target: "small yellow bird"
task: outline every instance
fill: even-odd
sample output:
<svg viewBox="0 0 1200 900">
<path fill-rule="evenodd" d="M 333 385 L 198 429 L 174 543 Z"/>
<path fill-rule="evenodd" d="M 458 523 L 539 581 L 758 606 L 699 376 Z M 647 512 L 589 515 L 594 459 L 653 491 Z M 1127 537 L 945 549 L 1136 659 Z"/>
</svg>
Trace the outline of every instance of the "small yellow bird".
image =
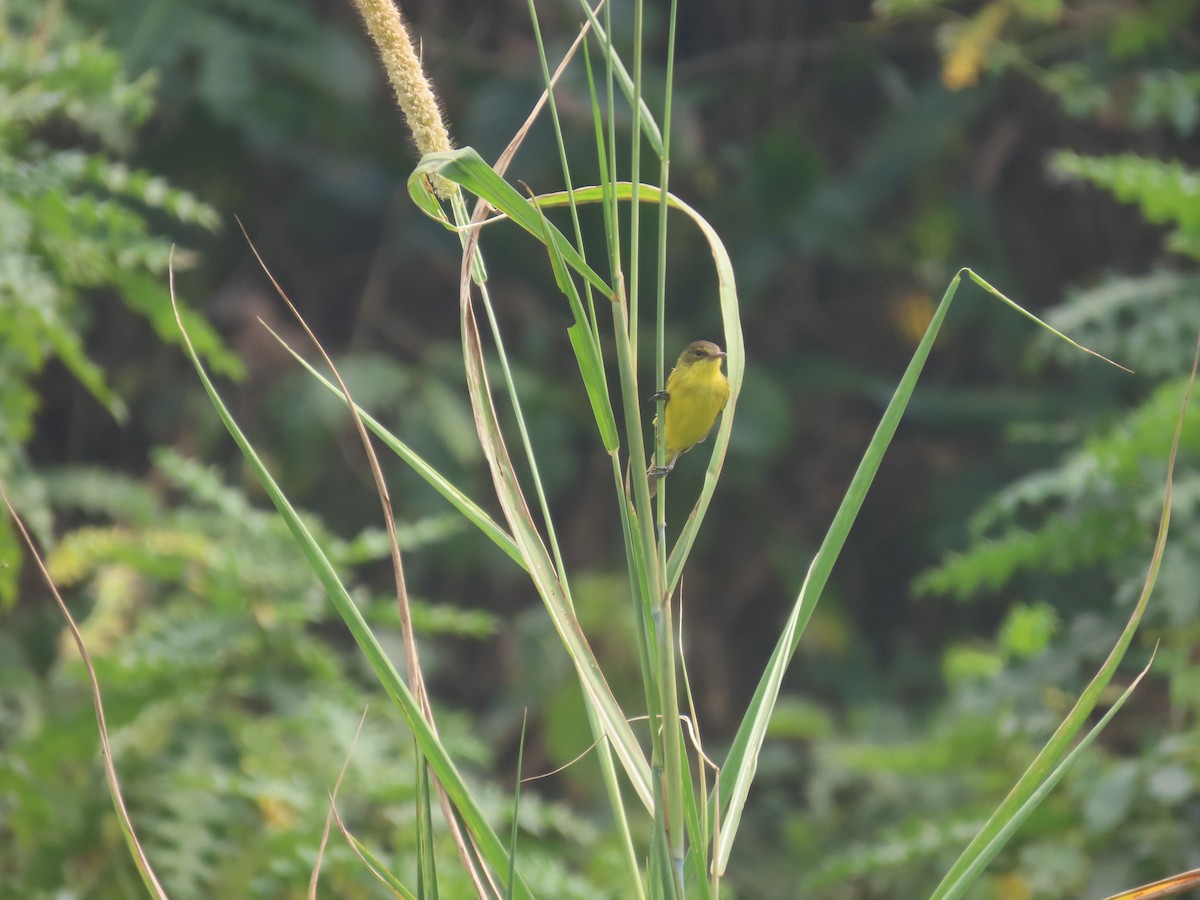
<svg viewBox="0 0 1200 900">
<path fill-rule="evenodd" d="M 707 341 L 694 341 L 684 348 L 668 378 L 665 391 L 653 395 L 651 399 L 665 401 L 665 442 L 666 464 L 660 467 L 652 465 L 646 473 L 651 480 L 661 478 L 671 471 L 678 457 L 705 439 L 728 401 L 730 388 L 721 366 L 727 354 L 714 343 Z"/>
</svg>

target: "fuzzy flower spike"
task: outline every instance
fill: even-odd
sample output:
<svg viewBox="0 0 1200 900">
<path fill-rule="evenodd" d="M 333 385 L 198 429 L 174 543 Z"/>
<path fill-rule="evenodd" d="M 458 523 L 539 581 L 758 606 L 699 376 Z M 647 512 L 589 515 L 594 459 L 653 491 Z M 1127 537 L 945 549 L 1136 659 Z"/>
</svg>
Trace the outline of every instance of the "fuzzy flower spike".
<svg viewBox="0 0 1200 900">
<path fill-rule="evenodd" d="M 450 151 L 452 144 L 433 90 L 423 71 L 420 60 L 398 9 L 392 0 L 354 0 L 366 24 L 369 34 L 379 49 L 384 67 L 412 133 L 415 144 L 422 155 Z M 432 176 L 429 180 L 436 195 L 442 199 L 449 199 L 455 191 L 455 185 L 439 176 Z"/>
</svg>

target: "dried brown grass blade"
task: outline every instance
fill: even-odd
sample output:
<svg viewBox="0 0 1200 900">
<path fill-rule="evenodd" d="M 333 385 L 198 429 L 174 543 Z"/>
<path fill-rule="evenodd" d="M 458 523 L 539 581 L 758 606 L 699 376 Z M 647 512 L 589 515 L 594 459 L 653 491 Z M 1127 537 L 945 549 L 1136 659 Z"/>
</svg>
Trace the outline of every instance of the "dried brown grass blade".
<svg viewBox="0 0 1200 900">
<path fill-rule="evenodd" d="M 330 810 L 327 815 L 309 883 L 309 900 L 317 900 L 317 888 L 319 873 L 333 820 L 333 812 L 338 794 L 364 725 L 368 709 L 365 707 L 350 747 L 330 795 Z"/>
<path fill-rule="evenodd" d="M 100 687 L 93 663 L 77 624 L 56 586 L 32 538 L 11 503 L 4 489 L 0 485 L 0 496 L 8 510 L 54 598 L 67 624 L 87 672 L 100 738 L 105 775 L 122 831 L 143 881 L 154 897 L 167 900 L 167 894 L 161 885 L 139 840 L 125 804 L 111 749 Z"/>
</svg>

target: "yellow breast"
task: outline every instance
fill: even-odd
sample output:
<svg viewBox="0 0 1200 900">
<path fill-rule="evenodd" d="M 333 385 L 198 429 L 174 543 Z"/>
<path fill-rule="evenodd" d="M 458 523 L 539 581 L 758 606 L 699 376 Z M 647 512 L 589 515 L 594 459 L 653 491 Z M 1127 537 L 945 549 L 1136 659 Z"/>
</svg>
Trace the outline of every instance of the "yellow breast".
<svg viewBox="0 0 1200 900">
<path fill-rule="evenodd" d="M 669 397 L 665 411 L 665 447 L 668 457 L 685 452 L 706 438 L 716 419 L 728 401 L 729 385 L 721 370 L 719 357 L 686 367 L 677 367 L 671 372 L 666 386 Z"/>
</svg>

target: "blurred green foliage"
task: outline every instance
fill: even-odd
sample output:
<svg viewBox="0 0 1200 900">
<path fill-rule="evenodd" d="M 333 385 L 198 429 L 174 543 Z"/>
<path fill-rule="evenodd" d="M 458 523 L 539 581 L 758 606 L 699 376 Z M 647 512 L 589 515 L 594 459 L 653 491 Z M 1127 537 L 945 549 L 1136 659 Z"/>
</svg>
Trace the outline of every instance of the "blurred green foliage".
<svg viewBox="0 0 1200 900">
<path fill-rule="evenodd" d="M 209 469 L 166 450 L 154 453 L 153 485 L 94 469 L 68 469 L 44 474 L 55 508 L 84 515 L 93 523 L 68 532 L 46 562 L 57 585 L 85 602 L 82 630 L 102 687 L 117 768 L 141 841 L 171 897 L 304 896 L 332 789 L 344 760 L 350 759 L 338 810 L 353 833 L 400 874 L 415 871 L 413 745 L 361 659 L 351 652 L 319 586 L 299 558 L 286 524 L 272 511 L 258 510 Z M 86 679 L 68 635 L 48 609 L 28 630 L 0 637 L 0 702 L 4 724 L 0 758 L 0 891 L 12 896 L 125 897 L 136 881 L 100 772 L 95 721 Z M 607 853 L 605 836 L 564 808 L 529 796 L 520 808 L 532 858 L 543 844 L 571 846 L 578 860 Z M 494 616 L 417 602 L 413 618 L 421 634 L 477 641 L 495 631 Z M 321 885 L 339 896 L 370 896 L 374 880 L 335 829 L 325 853 Z M 384 536 L 369 530 L 343 542 L 311 516 L 307 524 L 345 575 L 389 554 Z M 494 761 L 493 750 L 475 736 L 468 718 L 439 709 L 441 732 L 462 765 L 486 773 Z M 584 880 L 567 874 L 566 857 L 556 850 L 532 868 L 547 896 L 604 896 Z M 401 652 L 393 602 L 358 584 L 353 588 L 381 641 Z M 402 522 L 398 536 L 406 553 L 445 538 L 445 521 Z M 21 648 L 35 630 L 57 635 L 30 667 Z M 464 876 L 448 865 L 441 889 L 454 897 L 470 892 Z M 505 791 L 479 786 L 499 821 L 510 811 Z M 356 742 L 357 718 L 366 711 L 366 722 Z"/>
<path fill-rule="evenodd" d="M 1200 172 L 1182 164 L 1179 160 L 1162 161 L 1131 154 L 1109 157 L 1092 157 L 1070 152 L 1057 154 L 1055 162 L 1058 169 L 1065 174 L 1083 179 L 1112 193 L 1117 199 L 1137 205 L 1147 220 L 1155 224 L 1172 226 L 1167 241 L 1168 249 L 1200 259 Z M 1194 98 L 1200 104 L 1200 78 L 1193 85 L 1195 91 Z"/>
<path fill-rule="evenodd" d="M 96 39 L 74 37 L 60 10 L 31 3 L 14 3 L 0 18 L 0 249 L 0 475 L 9 485 L 13 501 L 44 539 L 49 536 L 49 517 L 35 469 L 24 453 L 40 405 L 36 380 L 51 359 L 56 359 L 119 421 L 128 417 L 124 400 L 110 388 L 103 369 L 89 358 L 83 343 L 101 297 L 113 297 L 149 321 L 159 339 L 171 343 L 180 342 L 165 283 L 172 242 L 158 233 L 163 224 L 210 230 L 219 224 L 215 210 L 163 180 L 119 161 L 130 150 L 135 129 L 153 109 L 151 77 L 131 81 L 124 75 L 120 58 Z M 197 347 L 219 373 L 240 374 L 242 364 L 222 344 L 211 327 L 184 307 L 183 312 L 196 334 Z M 0 568 L 0 608 L 13 604 L 20 567 L 14 564 Z M 0 551 L 7 560 L 19 557 L 8 517 L 0 523 Z M 195 261 L 188 253 L 176 253 L 176 267 Z"/>
</svg>

